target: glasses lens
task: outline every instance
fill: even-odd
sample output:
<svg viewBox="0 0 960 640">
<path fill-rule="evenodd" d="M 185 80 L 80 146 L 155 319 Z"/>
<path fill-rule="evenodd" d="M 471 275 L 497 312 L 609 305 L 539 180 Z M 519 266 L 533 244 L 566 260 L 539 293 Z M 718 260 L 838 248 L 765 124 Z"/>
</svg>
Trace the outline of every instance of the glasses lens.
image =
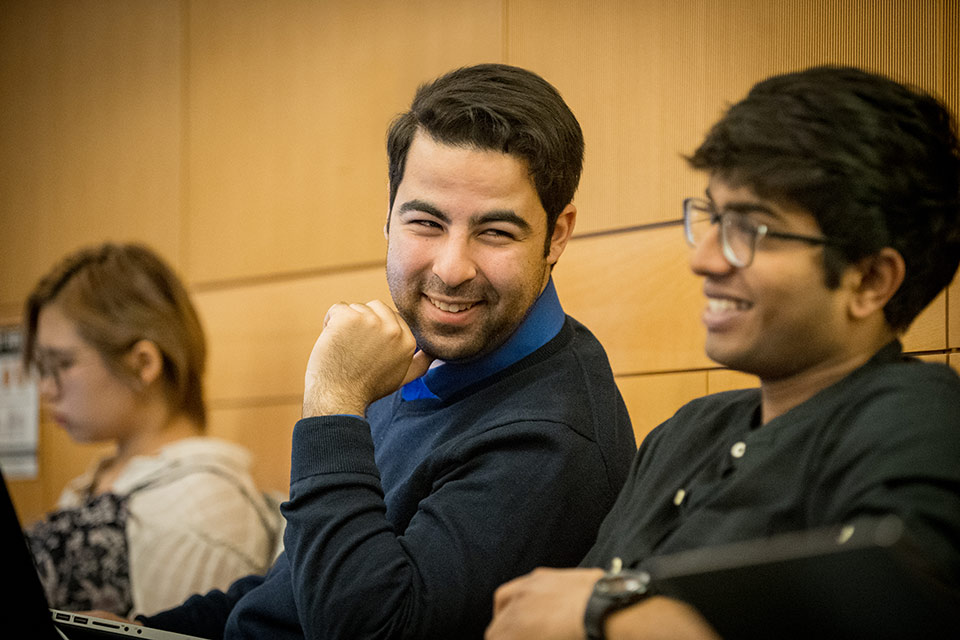
<svg viewBox="0 0 960 640">
<path fill-rule="evenodd" d="M 696 199 L 687 199 L 684 203 L 684 218 L 686 238 L 688 243 L 692 246 L 698 246 L 702 240 L 706 237 L 715 221 L 713 211 L 707 203 Z"/>
<path fill-rule="evenodd" d="M 726 257 L 731 264 L 738 267 L 744 267 L 750 264 L 752 260 L 757 233 L 757 228 L 746 218 L 736 213 L 728 212 L 723 216 L 722 230 L 723 234 L 724 252 Z"/>
</svg>

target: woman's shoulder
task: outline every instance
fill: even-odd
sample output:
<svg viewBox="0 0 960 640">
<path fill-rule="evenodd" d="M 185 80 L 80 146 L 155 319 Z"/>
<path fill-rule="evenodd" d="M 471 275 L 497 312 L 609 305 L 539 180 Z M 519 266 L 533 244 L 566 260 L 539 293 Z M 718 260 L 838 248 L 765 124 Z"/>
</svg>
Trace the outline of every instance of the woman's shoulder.
<svg viewBox="0 0 960 640">
<path fill-rule="evenodd" d="M 174 483 L 184 486 L 198 483 L 202 486 L 206 482 L 220 478 L 231 484 L 253 485 L 251 474 L 252 456 L 248 450 L 238 444 L 217 438 L 204 436 L 197 436 L 178 440 L 168 444 L 154 454 L 139 456 L 131 460 L 114 484 L 114 491 L 123 494 L 141 491 L 148 487 L 157 487 Z"/>
</svg>

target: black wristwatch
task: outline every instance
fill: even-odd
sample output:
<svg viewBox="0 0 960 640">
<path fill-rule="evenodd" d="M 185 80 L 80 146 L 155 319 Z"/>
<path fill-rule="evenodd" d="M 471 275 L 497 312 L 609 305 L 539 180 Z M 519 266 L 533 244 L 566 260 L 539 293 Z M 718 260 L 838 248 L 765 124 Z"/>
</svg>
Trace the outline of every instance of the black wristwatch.
<svg viewBox="0 0 960 640">
<path fill-rule="evenodd" d="M 653 594 L 650 584 L 650 576 L 646 571 L 623 570 L 621 558 L 614 558 L 609 571 L 597 581 L 587 605 L 584 617 L 584 622 L 587 640 L 605 640 L 605 620 L 613 612 L 641 601 Z"/>
</svg>

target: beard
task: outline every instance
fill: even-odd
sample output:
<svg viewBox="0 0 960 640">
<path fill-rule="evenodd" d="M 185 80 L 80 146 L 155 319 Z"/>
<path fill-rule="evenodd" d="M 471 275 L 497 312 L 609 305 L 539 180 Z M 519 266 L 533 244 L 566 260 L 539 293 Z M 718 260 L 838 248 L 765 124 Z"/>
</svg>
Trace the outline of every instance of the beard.
<svg viewBox="0 0 960 640">
<path fill-rule="evenodd" d="M 434 274 L 426 283 L 403 281 L 388 270 L 387 278 L 393 300 L 398 312 L 410 328 L 420 349 L 432 357 L 449 362 L 469 361 L 484 356 L 502 345 L 513 333 L 523 320 L 542 289 L 541 279 L 531 278 L 516 289 L 502 294 L 486 282 L 471 281 L 457 287 L 448 287 Z M 477 301 L 466 313 L 472 314 L 473 318 L 468 324 L 449 324 L 426 317 L 425 306 L 430 304 L 426 296 L 436 296 L 454 299 Z"/>
</svg>

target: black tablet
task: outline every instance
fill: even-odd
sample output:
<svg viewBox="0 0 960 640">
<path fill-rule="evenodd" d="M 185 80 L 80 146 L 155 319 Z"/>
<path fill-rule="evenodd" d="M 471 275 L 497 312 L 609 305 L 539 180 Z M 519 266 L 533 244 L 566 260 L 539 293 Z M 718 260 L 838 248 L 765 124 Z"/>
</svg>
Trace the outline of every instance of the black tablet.
<svg viewBox="0 0 960 640">
<path fill-rule="evenodd" d="M 932 577 L 937 573 L 922 560 L 922 553 L 910 544 L 901 519 L 892 516 L 858 521 L 852 524 L 693 550 L 649 559 L 645 565 L 658 592 L 691 603 L 726 640 L 744 639 L 841 638 L 899 639 L 910 638 L 960 638 L 960 593 Z"/>
</svg>

